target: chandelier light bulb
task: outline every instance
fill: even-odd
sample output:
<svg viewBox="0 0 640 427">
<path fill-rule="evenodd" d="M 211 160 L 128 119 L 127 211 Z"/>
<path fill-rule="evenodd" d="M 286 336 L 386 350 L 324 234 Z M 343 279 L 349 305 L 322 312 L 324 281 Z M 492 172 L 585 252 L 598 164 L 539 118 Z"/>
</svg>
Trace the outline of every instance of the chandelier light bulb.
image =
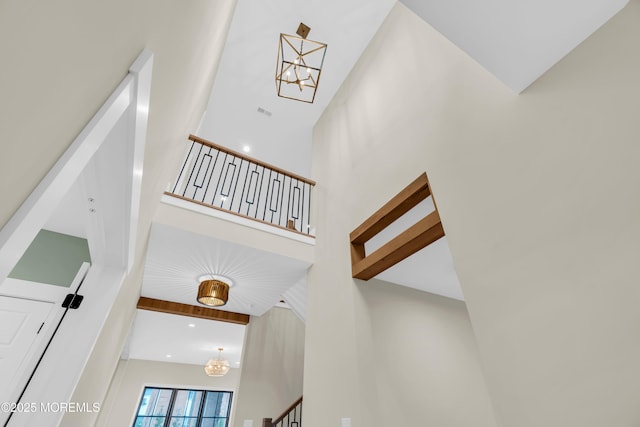
<svg viewBox="0 0 640 427">
<path fill-rule="evenodd" d="M 214 359 L 210 359 L 207 363 L 204 368 L 205 372 L 208 376 L 216 377 L 220 377 L 225 375 L 229 372 L 230 368 L 229 362 L 222 358 L 221 354 L 224 348 L 218 348 L 219 354 L 218 358 Z"/>
<path fill-rule="evenodd" d="M 212 306 L 216 307 L 225 305 L 228 301 L 229 291 L 232 281 L 226 277 L 210 274 L 206 274 L 198 277 L 199 284 L 197 297 L 197 301 L 201 304 L 208 306 Z"/>
<path fill-rule="evenodd" d="M 277 95 L 284 98 L 310 103 L 314 102 L 324 60 L 327 44 L 307 39 L 310 28 L 301 22 L 295 36 L 281 33 L 278 46 L 276 73 L 275 79 Z"/>
</svg>

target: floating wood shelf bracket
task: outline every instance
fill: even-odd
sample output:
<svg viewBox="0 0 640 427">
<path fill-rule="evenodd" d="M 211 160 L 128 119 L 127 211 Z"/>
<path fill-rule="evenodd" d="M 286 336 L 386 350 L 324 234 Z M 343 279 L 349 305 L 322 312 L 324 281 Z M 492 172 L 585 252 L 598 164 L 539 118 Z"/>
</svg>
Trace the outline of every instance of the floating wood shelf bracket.
<svg viewBox="0 0 640 427">
<path fill-rule="evenodd" d="M 423 173 L 358 227 L 350 233 L 352 272 L 352 277 L 364 280 L 368 280 L 422 249 L 445 235 L 437 208 L 434 201 L 435 210 L 369 255 L 365 254 L 365 243 L 425 199 L 432 195 L 426 173 Z"/>
<path fill-rule="evenodd" d="M 180 315 L 205 319 L 214 320 L 237 324 L 245 325 L 249 324 L 250 316 L 246 314 L 226 311 L 174 302 L 149 298 L 141 296 L 137 304 L 138 309 L 153 311 L 170 314 Z"/>
</svg>

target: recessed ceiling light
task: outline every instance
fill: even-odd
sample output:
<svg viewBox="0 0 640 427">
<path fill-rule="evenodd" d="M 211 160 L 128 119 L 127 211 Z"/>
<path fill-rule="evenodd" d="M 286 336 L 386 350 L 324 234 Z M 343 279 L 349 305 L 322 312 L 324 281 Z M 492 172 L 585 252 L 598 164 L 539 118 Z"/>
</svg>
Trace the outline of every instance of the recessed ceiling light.
<svg viewBox="0 0 640 427">
<path fill-rule="evenodd" d="M 191 323 L 187 325 L 189 326 L 187 327 L 194 328 L 195 328 L 196 325 L 192 323 Z"/>
<path fill-rule="evenodd" d="M 167 354 L 166 356 L 167 358 L 171 358 L 173 356 L 171 354 Z"/>
<path fill-rule="evenodd" d="M 247 145 L 244 145 L 243 147 L 243 151 L 246 153 L 250 152 L 251 151 L 251 147 Z"/>
</svg>

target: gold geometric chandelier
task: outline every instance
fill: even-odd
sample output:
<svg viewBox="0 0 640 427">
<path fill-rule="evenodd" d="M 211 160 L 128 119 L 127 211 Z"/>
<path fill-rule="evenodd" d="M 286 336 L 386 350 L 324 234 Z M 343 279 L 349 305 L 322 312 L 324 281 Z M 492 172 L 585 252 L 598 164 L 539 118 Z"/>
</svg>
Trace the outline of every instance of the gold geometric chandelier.
<svg viewBox="0 0 640 427">
<path fill-rule="evenodd" d="M 300 22 L 297 32 L 298 36 L 280 34 L 276 74 L 276 87 L 278 96 L 309 103 L 314 102 L 326 51 L 327 44 L 306 39 L 311 28 Z"/>
<path fill-rule="evenodd" d="M 219 377 L 226 375 L 230 371 L 230 366 L 228 361 L 222 358 L 221 354 L 224 348 L 218 348 L 219 352 L 218 358 L 214 359 L 213 358 L 208 361 L 204 368 L 205 372 L 208 376 Z"/>
<path fill-rule="evenodd" d="M 229 284 L 215 278 L 209 278 L 211 279 L 201 281 L 199 285 L 197 299 L 198 302 L 204 305 L 211 306 L 222 306 L 226 304 L 228 300 Z"/>
</svg>

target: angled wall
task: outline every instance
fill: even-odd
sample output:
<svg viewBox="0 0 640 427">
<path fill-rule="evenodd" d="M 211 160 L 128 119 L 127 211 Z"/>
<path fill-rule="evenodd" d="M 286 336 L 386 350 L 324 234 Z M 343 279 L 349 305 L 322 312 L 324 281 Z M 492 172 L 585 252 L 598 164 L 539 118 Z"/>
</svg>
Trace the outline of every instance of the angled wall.
<svg viewBox="0 0 640 427">
<path fill-rule="evenodd" d="M 313 179 L 318 182 L 316 262 L 309 275 L 305 373 L 305 424 L 309 427 L 339 426 L 341 418 L 351 417 L 353 427 L 408 425 L 532 427 L 589 427 L 638 425 L 640 414 L 636 403 L 640 390 L 639 292 L 640 224 L 639 171 L 640 107 L 640 1 L 634 1 L 521 94 L 517 96 L 401 4 L 397 4 L 314 130 Z M 466 300 L 465 306 L 381 282 L 361 282 L 350 279 L 348 233 L 422 171 L 428 172 Z"/>
<path fill-rule="evenodd" d="M 248 326 L 245 342 L 240 381 L 236 403 L 234 427 L 243 427 L 246 420 L 252 420 L 254 427 L 261 427 L 263 418 L 275 418 L 302 395 L 303 387 L 304 339 L 304 324 L 290 309 L 274 307 L 262 316 L 252 318 Z"/>
</svg>

